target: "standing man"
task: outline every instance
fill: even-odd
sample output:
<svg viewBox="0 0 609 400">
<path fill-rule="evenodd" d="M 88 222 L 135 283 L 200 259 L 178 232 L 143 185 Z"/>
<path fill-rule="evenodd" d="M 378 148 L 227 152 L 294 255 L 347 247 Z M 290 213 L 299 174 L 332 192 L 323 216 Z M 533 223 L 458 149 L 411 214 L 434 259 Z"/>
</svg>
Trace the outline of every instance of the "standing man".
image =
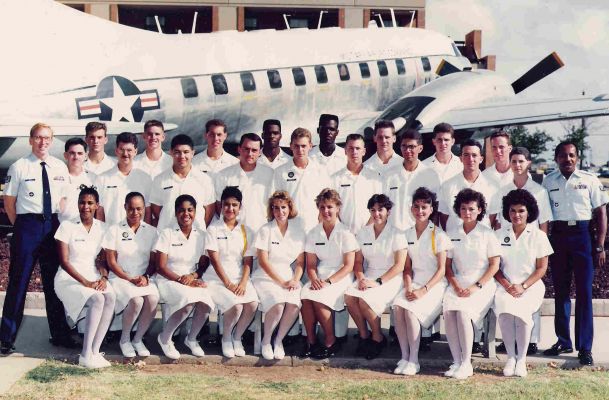
<svg viewBox="0 0 609 400">
<path fill-rule="evenodd" d="M 109 170 L 116 165 L 116 161 L 107 155 L 105 153 L 105 145 L 108 143 L 107 130 L 105 123 L 99 122 L 89 122 L 85 128 L 85 141 L 87 142 L 89 149 L 87 160 L 84 165 L 86 170 L 95 174 L 96 175 L 100 175 Z"/>
<path fill-rule="evenodd" d="M 343 148 L 336 146 L 335 141 L 338 134 L 339 119 L 336 115 L 328 114 L 322 114 L 319 119 L 319 125 L 317 129 L 320 141 L 318 146 L 313 148 L 309 154 L 309 158 L 326 168 L 328 175 L 332 175 L 346 166 L 347 161 L 347 157 Z"/>
<path fill-rule="evenodd" d="M 204 136 L 207 143 L 207 149 L 203 152 L 195 156 L 192 160 L 192 165 L 204 173 L 210 175 L 210 178 L 214 179 L 216 174 L 223 169 L 240 161 L 224 150 L 223 145 L 227 137 L 226 124 L 221 120 L 217 119 L 213 119 L 206 122 L 205 127 L 206 132 Z"/>
<path fill-rule="evenodd" d="M 290 160 L 290 156 L 281 149 L 280 144 L 282 136 L 281 129 L 281 124 L 279 120 L 273 119 L 268 119 L 263 122 L 262 137 L 263 141 L 262 154 L 258 160 L 258 164 L 265 165 L 273 169 L 275 169 L 284 164 Z"/>
<path fill-rule="evenodd" d="M 92 186 L 96 178 L 96 175 L 84 169 L 84 163 L 87 152 L 87 145 L 85 141 L 79 137 L 67 139 L 64 148 L 64 158 L 67 163 L 69 173 L 68 177 L 68 181 L 65 187 L 65 204 L 62 210 L 59 214 L 59 221 L 70 220 L 79 218 L 78 201 L 78 197 L 82 186 Z"/>
<path fill-rule="evenodd" d="M 399 165 L 403 162 L 403 158 L 395 153 L 393 146 L 396 141 L 395 127 L 392 121 L 384 120 L 380 120 L 375 123 L 374 132 L 374 141 L 376 145 L 376 153 L 369 158 L 364 164 L 367 167 L 377 172 L 382 175 L 386 170 Z"/>
<path fill-rule="evenodd" d="M 225 187 L 232 186 L 239 188 L 243 195 L 241 210 L 239 215 L 240 221 L 255 232 L 268 221 L 266 213 L 273 182 L 273 169 L 264 165 L 257 165 L 261 150 L 262 140 L 256 133 L 247 133 L 241 136 L 240 143 L 238 147 L 239 163 L 226 168 L 215 178 L 216 206 L 216 211 L 219 216 L 221 209 L 220 197 Z"/>
<path fill-rule="evenodd" d="M 49 155 L 49 151 L 53 138 L 53 132 L 50 126 L 38 122 L 31 128 L 29 142 L 32 150 L 31 154 L 18 160 L 9 168 L 4 191 L 4 206 L 8 217 L 14 228 L 10 252 L 11 256 L 8 282 L 0 328 L 0 352 L 5 355 L 15 351 L 14 344 L 22 319 L 28 285 L 35 262 L 39 260 L 45 300 L 47 317 L 51 336 L 50 340 L 53 345 L 74 348 L 75 344 L 69 335 L 70 330 L 66 322 L 63 305 L 56 295 L 54 289 L 54 280 L 59 264 L 54 237 L 59 224 L 58 215 L 61 199 L 68 181 L 68 170 L 62 161 Z"/>
<path fill-rule="evenodd" d="M 491 134 L 490 141 L 494 163 L 483 171 L 483 175 L 490 181 L 495 184 L 498 188 L 511 182 L 513 178 L 513 173 L 510 167 L 510 154 L 512 147 L 509 134 L 504 131 L 498 131 Z"/>
<path fill-rule="evenodd" d="M 135 167 L 142 170 L 148 174 L 152 180 L 159 174 L 172 166 L 172 158 L 162 150 L 162 144 L 165 139 L 165 135 L 163 122 L 155 120 L 149 120 L 144 125 L 144 131 L 142 135 L 146 146 L 145 151 L 137 155 L 134 160 Z"/>
<path fill-rule="evenodd" d="M 566 141 L 558 144 L 555 150 L 555 161 L 559 169 L 546 176 L 542 184 L 548 191 L 554 219 L 552 226 L 550 240 L 555 253 L 551 257 L 552 276 L 555 292 L 555 330 L 558 340 L 551 348 L 546 350 L 543 354 L 554 356 L 573 351 L 569 328 L 571 305 L 569 294 L 573 273 L 575 277 L 576 297 L 575 314 L 575 348 L 579 350 L 578 357 L 581 365 L 594 365 L 591 351 L 593 339 L 592 284 L 594 273 L 593 258 L 599 268 L 605 265 L 605 253 L 604 244 L 607 228 L 606 205 L 609 199 L 603 186 L 596 176 L 588 172 L 577 169 L 579 158 L 579 150 L 575 143 Z M 598 236 L 592 242 L 589 231 L 590 220 L 594 218 Z"/>
<path fill-rule="evenodd" d="M 432 142 L 436 150 L 434 154 L 423 161 L 423 164 L 435 170 L 438 174 L 442 183 L 459 174 L 463 171 L 463 165 L 460 159 L 450 151 L 455 143 L 454 132 L 453 127 L 447 123 L 439 123 L 434 128 Z"/>
</svg>

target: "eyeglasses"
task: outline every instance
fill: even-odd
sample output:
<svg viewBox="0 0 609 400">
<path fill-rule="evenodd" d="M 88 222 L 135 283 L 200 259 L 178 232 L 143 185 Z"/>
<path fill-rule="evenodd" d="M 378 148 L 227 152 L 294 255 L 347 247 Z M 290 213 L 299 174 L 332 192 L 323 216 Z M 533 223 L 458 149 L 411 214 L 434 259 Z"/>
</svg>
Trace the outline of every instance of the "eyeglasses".
<svg viewBox="0 0 609 400">
<path fill-rule="evenodd" d="M 52 140 L 52 136 L 33 136 L 32 139 L 36 142 L 49 142 Z"/>
</svg>

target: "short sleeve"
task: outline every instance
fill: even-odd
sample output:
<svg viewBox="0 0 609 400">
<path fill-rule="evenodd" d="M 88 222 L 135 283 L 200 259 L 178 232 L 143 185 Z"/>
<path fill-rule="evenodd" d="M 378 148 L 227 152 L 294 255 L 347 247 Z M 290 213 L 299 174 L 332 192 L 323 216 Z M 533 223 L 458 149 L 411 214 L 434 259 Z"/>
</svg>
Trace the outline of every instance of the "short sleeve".
<svg viewBox="0 0 609 400">
<path fill-rule="evenodd" d="M 150 197 L 149 202 L 156 205 L 163 206 L 162 191 L 163 191 L 162 184 L 162 179 L 164 174 L 161 174 L 154 178 L 150 192 Z"/>
<path fill-rule="evenodd" d="M 206 232 L 205 235 L 205 250 L 208 251 L 213 251 L 217 252 L 219 247 L 218 248 L 218 243 L 216 237 L 216 229 L 213 227 L 209 227 Z"/>
<path fill-rule="evenodd" d="M 315 237 L 314 237 L 318 229 L 314 228 L 306 235 L 305 244 L 305 252 L 310 253 L 316 253 L 315 244 Z"/>
<path fill-rule="evenodd" d="M 207 194 L 204 200 L 203 198 L 204 205 L 214 204 L 215 202 L 220 200 L 220 198 L 222 191 L 218 191 L 214 186 L 213 180 L 207 175 L 203 175 L 203 179 L 208 182 L 203 182 L 203 187 L 207 188 L 206 192 Z"/>
<path fill-rule="evenodd" d="M 346 229 L 342 232 L 341 251 L 343 254 L 348 252 L 355 251 L 359 250 L 360 248 L 358 243 L 355 237 L 351 232 Z"/>
<path fill-rule="evenodd" d="M 448 200 L 447 197 L 450 197 L 450 192 L 449 187 L 448 185 L 443 185 L 440 191 L 438 210 L 441 213 L 447 215 L 451 215 L 451 212 L 452 204 L 448 204 L 450 203 L 450 198 Z"/>
<path fill-rule="evenodd" d="M 454 247 L 451 240 L 450 239 L 446 233 L 442 230 L 438 228 L 436 228 L 436 254 L 437 254 L 444 251 L 452 251 L 453 247 Z"/>
<path fill-rule="evenodd" d="M 607 203 L 609 199 L 608 198 L 607 192 L 603 185 L 598 178 L 593 176 L 592 178 L 590 198 L 591 204 L 594 209 L 598 207 Z"/>
<path fill-rule="evenodd" d="M 534 246 L 536 253 L 536 258 L 542 258 L 549 255 L 553 254 L 553 249 L 547 236 L 543 231 L 537 229 Z"/>
<path fill-rule="evenodd" d="M 120 226 L 116 225 L 109 228 L 103 238 L 102 243 L 102 248 L 115 251 L 117 250 L 117 246 L 116 245 L 119 227 Z"/>
<path fill-rule="evenodd" d="M 67 244 L 70 240 L 73 223 L 70 221 L 63 221 L 60 225 L 55 234 L 54 237 L 57 240 Z"/>
<path fill-rule="evenodd" d="M 540 189 L 538 197 L 538 205 L 539 213 L 538 220 L 540 224 L 545 222 L 552 221 L 553 217 L 552 212 L 550 206 L 549 195 L 545 189 Z"/>
<path fill-rule="evenodd" d="M 408 244 L 407 240 L 406 233 L 405 231 L 399 229 L 395 229 L 393 233 L 392 242 L 392 252 L 394 252 L 408 248 Z"/>
<path fill-rule="evenodd" d="M 171 229 L 165 229 L 160 233 L 159 238 L 158 238 L 154 247 L 154 250 L 165 254 L 169 254 L 171 238 Z"/>
<path fill-rule="evenodd" d="M 243 255 L 245 257 L 250 257 L 248 256 L 254 257 L 256 254 L 256 252 L 253 241 L 254 241 L 254 234 L 252 230 L 246 227 L 245 226 L 246 238 L 246 249 Z M 244 227 L 244 224 L 240 226 Z"/>
<path fill-rule="evenodd" d="M 257 249 L 269 252 L 269 244 L 270 230 L 268 225 L 263 225 L 258 232 L 254 241 L 254 247 Z"/>
<path fill-rule="evenodd" d="M 501 251 L 501 247 L 499 241 L 496 236 L 494 232 L 489 229 L 489 230 L 486 235 L 487 245 L 487 258 L 498 256 L 500 256 L 502 252 Z"/>
<path fill-rule="evenodd" d="M 16 197 L 18 194 L 19 186 L 21 179 L 21 175 L 18 171 L 17 163 L 13 163 L 8 170 L 3 191 L 4 195 L 12 196 Z"/>
</svg>

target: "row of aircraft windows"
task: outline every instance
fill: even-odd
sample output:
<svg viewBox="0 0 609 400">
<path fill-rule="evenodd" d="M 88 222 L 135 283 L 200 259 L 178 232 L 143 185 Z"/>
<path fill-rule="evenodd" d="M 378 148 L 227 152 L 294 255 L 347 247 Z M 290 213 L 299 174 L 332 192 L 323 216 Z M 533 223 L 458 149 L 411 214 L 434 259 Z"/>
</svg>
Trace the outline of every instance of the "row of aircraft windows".
<svg viewBox="0 0 609 400">
<path fill-rule="evenodd" d="M 215 95 L 224 95 L 228 94 L 228 84 L 223 74 L 215 74 L 210 75 Z M 193 78 L 181 78 L 181 84 L 184 98 L 191 98 L 198 97 L 198 91 L 196 83 Z M 256 90 L 256 84 L 252 72 L 241 72 L 240 76 L 243 92 L 251 92 Z M 282 87 L 282 79 L 279 71 L 275 69 L 267 70 L 267 75 L 270 87 L 273 89 L 278 89 Z M 295 67 L 291 69 L 295 86 L 301 86 L 306 85 L 306 79 L 304 71 L 301 67 Z M 314 70 L 318 84 L 324 84 L 328 82 L 328 78 L 325 65 L 315 65 Z M 346 81 L 350 80 L 350 74 L 348 66 L 343 63 L 337 65 L 339 77 L 341 81 Z M 360 73 L 362 79 L 367 79 L 371 77 L 370 67 L 367 62 L 362 62 L 358 64 Z M 382 78 L 388 76 L 389 72 L 386 61 L 381 60 L 376 62 L 379 74 Z M 402 75 L 406 74 L 405 62 L 401 59 L 394 59 L 398 75 Z M 427 57 L 422 57 L 421 60 L 424 72 L 431 72 L 431 65 Z"/>
</svg>

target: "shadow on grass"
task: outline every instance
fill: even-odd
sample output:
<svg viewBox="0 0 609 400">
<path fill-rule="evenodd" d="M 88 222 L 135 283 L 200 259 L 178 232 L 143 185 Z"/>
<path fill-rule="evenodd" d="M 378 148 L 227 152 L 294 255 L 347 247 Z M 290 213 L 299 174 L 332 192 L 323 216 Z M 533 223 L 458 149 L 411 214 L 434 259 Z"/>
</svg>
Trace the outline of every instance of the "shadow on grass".
<svg viewBox="0 0 609 400">
<path fill-rule="evenodd" d="M 46 383 L 53 382 L 65 379 L 67 377 L 89 376 L 98 372 L 98 371 L 75 366 L 71 365 L 45 362 L 41 365 L 28 372 L 25 377 L 28 380 L 40 383 Z"/>
</svg>

